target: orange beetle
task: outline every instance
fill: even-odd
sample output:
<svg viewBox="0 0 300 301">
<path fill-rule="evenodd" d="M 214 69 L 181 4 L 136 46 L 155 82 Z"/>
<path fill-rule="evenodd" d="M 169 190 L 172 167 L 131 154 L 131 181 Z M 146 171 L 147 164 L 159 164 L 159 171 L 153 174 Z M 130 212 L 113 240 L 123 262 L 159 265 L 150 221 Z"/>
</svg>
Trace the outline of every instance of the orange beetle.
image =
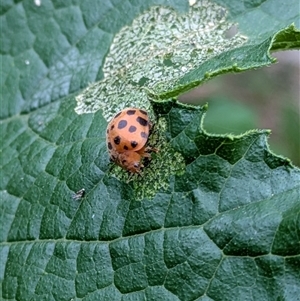
<svg viewBox="0 0 300 301">
<path fill-rule="evenodd" d="M 141 162 L 142 157 L 150 158 L 152 156 L 147 152 L 157 150 L 146 146 L 148 139 L 150 130 L 152 126 L 147 112 L 144 110 L 136 108 L 126 108 L 114 116 L 108 125 L 106 135 L 107 146 L 111 160 L 126 170 L 132 173 L 140 173 L 141 169 L 143 166 Z"/>
</svg>

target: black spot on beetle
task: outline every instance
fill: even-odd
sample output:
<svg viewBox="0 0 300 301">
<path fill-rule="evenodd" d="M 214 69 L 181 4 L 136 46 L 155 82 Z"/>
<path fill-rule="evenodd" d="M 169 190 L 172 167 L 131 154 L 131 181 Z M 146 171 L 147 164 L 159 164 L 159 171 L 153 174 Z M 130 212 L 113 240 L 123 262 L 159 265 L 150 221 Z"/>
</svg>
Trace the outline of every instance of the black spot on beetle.
<svg viewBox="0 0 300 301">
<path fill-rule="evenodd" d="M 136 131 L 138 129 L 134 126 L 130 126 L 129 128 L 129 132 L 132 133 Z"/>
<path fill-rule="evenodd" d="M 127 125 L 127 121 L 125 120 L 120 120 L 118 124 L 118 129 L 122 129 L 126 127 Z"/>
<path fill-rule="evenodd" d="M 125 144 L 123 148 L 126 150 L 128 150 L 128 148 Z"/>
<path fill-rule="evenodd" d="M 131 145 L 133 149 L 134 148 L 139 144 L 135 141 L 131 141 Z"/>
<path fill-rule="evenodd" d="M 107 146 L 110 151 L 112 149 L 112 145 L 109 141 L 107 145 Z"/>
<path fill-rule="evenodd" d="M 111 130 L 113 130 L 114 129 L 114 125 L 112 125 L 110 129 Z"/>
<path fill-rule="evenodd" d="M 137 110 L 128 110 L 127 113 L 127 115 L 134 115 L 136 111 Z"/>
<path fill-rule="evenodd" d="M 148 139 L 146 138 L 148 138 L 148 134 L 144 132 L 141 132 L 140 134 L 142 138 Z"/>
<path fill-rule="evenodd" d="M 107 129 L 106 133 L 108 134 L 109 133 L 109 129 Z"/>
<path fill-rule="evenodd" d="M 127 160 L 122 160 L 122 162 L 123 164 L 127 162 Z"/>
<path fill-rule="evenodd" d="M 114 118 L 116 118 L 123 112 L 120 112 L 116 114 Z"/>
<path fill-rule="evenodd" d="M 111 155 L 110 158 L 111 161 L 115 161 L 116 159 L 117 158 L 113 155 Z"/>
<path fill-rule="evenodd" d="M 121 140 L 122 139 L 118 136 L 117 135 L 114 139 L 114 143 L 118 145 L 120 144 Z"/>
<path fill-rule="evenodd" d="M 148 124 L 148 121 L 145 119 L 139 116 L 136 118 L 136 120 L 140 125 L 145 126 Z"/>
<path fill-rule="evenodd" d="M 149 114 L 147 112 L 141 109 L 138 110 L 143 114 L 147 116 Z"/>
</svg>

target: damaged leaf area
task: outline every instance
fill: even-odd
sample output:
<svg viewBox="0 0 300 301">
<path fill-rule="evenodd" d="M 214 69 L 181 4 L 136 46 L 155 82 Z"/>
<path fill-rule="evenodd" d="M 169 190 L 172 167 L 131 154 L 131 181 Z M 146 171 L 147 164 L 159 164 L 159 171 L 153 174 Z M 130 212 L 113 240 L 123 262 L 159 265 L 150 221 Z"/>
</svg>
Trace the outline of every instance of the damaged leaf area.
<svg viewBox="0 0 300 301">
<path fill-rule="evenodd" d="M 145 197 L 152 198 L 159 189 L 166 189 L 169 185 L 169 176 L 183 173 L 185 164 L 184 159 L 180 153 L 174 151 L 165 136 L 165 118 L 158 112 L 153 111 L 151 101 L 164 97 L 159 94 L 177 89 L 179 80 L 196 66 L 219 54 L 242 45 L 247 39 L 239 34 L 230 39 L 226 38 L 226 33 L 233 24 L 225 20 L 227 13 L 224 8 L 209 1 L 203 0 L 197 2 L 184 14 L 179 14 L 171 8 L 159 7 L 154 7 L 134 20 L 132 25 L 123 28 L 116 36 L 111 46 L 110 51 L 106 58 L 103 69 L 104 79 L 88 88 L 76 98 L 78 103 L 76 109 L 77 113 L 93 112 L 100 109 L 108 122 L 118 111 L 128 107 L 135 107 L 147 109 L 155 123 L 155 130 L 151 137 L 149 145 L 159 149 L 158 155 L 154 153 L 152 162 L 145 162 L 146 167 L 142 177 L 135 175 L 129 180 L 128 174 L 118 166 L 112 166 L 110 174 L 124 181 L 132 181 L 136 195 L 139 200 Z"/>
<path fill-rule="evenodd" d="M 90 86 L 76 98 L 78 103 L 76 109 L 77 113 L 93 112 L 102 109 L 104 117 L 108 120 L 117 112 L 126 107 L 137 107 L 150 110 L 149 99 L 166 98 L 163 93 L 178 89 L 180 79 L 202 63 L 217 55 L 245 44 L 246 38 L 238 34 L 231 38 L 226 38 L 226 33 L 233 24 L 226 20 L 227 12 L 223 7 L 206 0 L 201 0 L 189 8 L 189 12 L 180 14 L 172 9 L 164 7 L 154 7 L 134 20 L 132 25 L 123 28 L 115 37 L 105 61 L 103 68 L 104 80 Z M 180 90 L 186 89 L 186 85 Z M 178 91 L 174 95 L 179 95 Z"/>
<path fill-rule="evenodd" d="M 151 101 L 160 98 L 165 98 L 161 94 L 166 91 L 171 91 L 178 88 L 178 81 L 187 73 L 203 62 L 227 50 L 240 46 L 246 41 L 245 37 L 237 35 L 230 39 L 226 38 L 226 33 L 233 23 L 226 21 L 226 10 L 222 7 L 211 2 L 203 0 L 195 3 L 186 14 L 178 14 L 174 9 L 163 7 L 154 7 L 134 20 L 132 25 L 123 28 L 116 36 L 111 46 L 110 51 L 106 58 L 103 69 L 104 79 L 88 88 L 76 98 L 78 103 L 76 109 L 77 113 L 93 112 L 100 109 L 108 122 L 118 111 L 128 107 L 136 107 L 146 109 L 155 121 L 155 131 L 152 135 L 149 144 L 159 149 L 158 154 L 152 155 L 152 162 L 146 162 L 146 167 L 142 177 L 136 175 L 131 177 L 132 183 L 138 199 L 153 197 L 158 190 L 165 189 L 169 186 L 169 176 L 183 173 L 185 162 L 180 152 L 175 152 L 166 138 L 165 133 L 166 120 L 162 115 L 152 109 Z M 110 174 L 124 181 L 130 182 L 127 172 L 116 166 L 112 166 Z"/>
</svg>

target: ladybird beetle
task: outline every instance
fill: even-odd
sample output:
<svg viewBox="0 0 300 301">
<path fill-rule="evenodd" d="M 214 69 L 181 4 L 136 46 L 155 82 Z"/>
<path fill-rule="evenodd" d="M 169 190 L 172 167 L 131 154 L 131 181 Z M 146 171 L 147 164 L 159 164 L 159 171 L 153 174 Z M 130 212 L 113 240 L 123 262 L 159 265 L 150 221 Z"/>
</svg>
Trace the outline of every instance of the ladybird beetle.
<svg viewBox="0 0 300 301">
<path fill-rule="evenodd" d="M 150 130 L 152 126 L 147 112 L 144 110 L 136 108 L 126 108 L 115 115 L 108 125 L 106 133 L 106 139 L 108 151 L 111 159 L 113 161 L 124 169 L 132 173 L 140 173 L 142 166 L 141 159 L 144 157 L 150 158 L 152 156 L 147 152 L 157 150 L 150 147 L 146 147 Z"/>
</svg>

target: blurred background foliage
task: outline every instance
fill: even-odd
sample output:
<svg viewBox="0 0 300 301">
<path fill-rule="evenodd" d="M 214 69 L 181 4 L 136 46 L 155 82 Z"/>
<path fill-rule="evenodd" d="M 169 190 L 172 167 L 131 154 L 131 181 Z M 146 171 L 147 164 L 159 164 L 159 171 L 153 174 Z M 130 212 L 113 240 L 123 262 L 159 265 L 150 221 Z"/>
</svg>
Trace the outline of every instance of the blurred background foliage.
<svg viewBox="0 0 300 301">
<path fill-rule="evenodd" d="M 184 102 L 201 105 L 208 102 L 209 109 L 204 122 L 204 127 L 208 132 L 213 133 L 225 134 L 226 133 L 239 134 L 251 129 L 271 129 L 271 134 L 269 140 L 270 149 L 276 154 L 288 157 L 294 165 L 300 166 L 300 71 L 300 51 L 285 51 L 271 54 L 277 58 L 277 63 L 265 68 L 234 74 L 222 75 L 191 91 L 181 96 L 180 100 Z"/>
</svg>

